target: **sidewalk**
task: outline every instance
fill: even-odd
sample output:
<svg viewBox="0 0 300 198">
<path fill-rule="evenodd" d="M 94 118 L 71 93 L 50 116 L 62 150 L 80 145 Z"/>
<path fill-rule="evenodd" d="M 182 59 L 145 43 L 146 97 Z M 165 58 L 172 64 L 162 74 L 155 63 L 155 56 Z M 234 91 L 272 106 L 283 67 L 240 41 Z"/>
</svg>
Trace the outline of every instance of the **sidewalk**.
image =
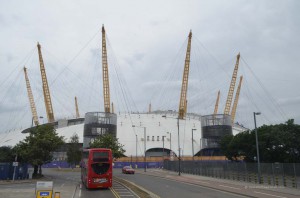
<svg viewBox="0 0 300 198">
<path fill-rule="evenodd" d="M 28 183 L 34 183 L 39 180 L 33 179 L 25 179 L 23 180 L 14 180 L 16 181 L 10 180 L 0 180 L 0 185 L 9 185 L 13 184 Z"/>
<path fill-rule="evenodd" d="M 181 176 L 178 175 L 178 172 L 169 171 L 161 169 L 149 169 L 145 172 L 141 169 L 137 169 L 136 172 L 140 174 L 145 174 L 149 175 L 182 182 L 201 186 L 237 194 L 253 197 L 261 197 L 263 198 L 268 197 L 268 198 L 272 197 L 287 198 L 287 197 L 292 198 L 300 197 L 300 189 L 289 188 L 285 187 L 277 186 L 270 186 L 266 185 L 249 183 L 241 181 L 229 180 L 222 179 L 188 174 L 181 173 Z"/>
</svg>

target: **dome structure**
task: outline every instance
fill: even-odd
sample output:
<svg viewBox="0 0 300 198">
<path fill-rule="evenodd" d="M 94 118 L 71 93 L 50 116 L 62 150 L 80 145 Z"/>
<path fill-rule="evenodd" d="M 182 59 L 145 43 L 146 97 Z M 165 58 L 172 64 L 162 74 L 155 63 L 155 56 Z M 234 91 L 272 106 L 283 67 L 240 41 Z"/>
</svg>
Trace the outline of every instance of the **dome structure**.
<svg viewBox="0 0 300 198">
<path fill-rule="evenodd" d="M 146 157 L 155 157 L 164 155 L 169 156 L 171 151 L 174 155 L 178 156 L 178 149 L 180 145 L 181 156 L 192 156 L 198 153 L 205 145 L 201 145 L 202 138 L 201 125 L 201 116 L 194 114 L 187 114 L 184 120 L 177 119 L 177 112 L 161 112 L 157 113 L 117 113 L 117 131 L 116 136 L 120 144 L 124 145 L 125 153 L 126 157 L 135 156 L 143 156 L 144 154 L 145 142 L 146 144 Z M 83 117 L 78 119 L 60 120 L 54 123 L 57 132 L 59 136 L 64 136 L 65 141 L 69 143 L 71 136 L 77 134 L 79 138 L 79 142 L 83 144 L 84 121 Z M 1 146 L 15 146 L 19 141 L 24 140 L 28 133 L 21 133 L 21 131 L 25 132 L 29 131 L 30 128 L 23 130 L 17 130 L 1 134 Z M 232 129 L 234 135 L 247 129 L 235 124 Z M 179 130 L 179 137 L 178 134 L 178 128 Z M 179 122 L 179 128 L 178 125 L 178 120 Z"/>
</svg>

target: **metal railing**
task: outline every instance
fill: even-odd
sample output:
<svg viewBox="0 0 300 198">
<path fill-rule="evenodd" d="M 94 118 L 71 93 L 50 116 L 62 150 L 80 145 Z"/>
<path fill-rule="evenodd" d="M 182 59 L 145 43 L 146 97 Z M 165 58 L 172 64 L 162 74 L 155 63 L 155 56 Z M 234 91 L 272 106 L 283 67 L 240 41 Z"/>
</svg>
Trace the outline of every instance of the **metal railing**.
<svg viewBox="0 0 300 198">
<path fill-rule="evenodd" d="M 182 173 L 198 175 L 231 180 L 242 181 L 252 183 L 258 183 L 257 164 L 255 163 L 234 162 L 226 161 L 182 161 L 182 166 L 181 171 Z M 287 187 L 296 188 L 300 188 L 300 163 L 261 163 L 261 184 L 267 185 Z M 164 161 L 164 169 L 178 172 L 178 161 Z"/>
</svg>

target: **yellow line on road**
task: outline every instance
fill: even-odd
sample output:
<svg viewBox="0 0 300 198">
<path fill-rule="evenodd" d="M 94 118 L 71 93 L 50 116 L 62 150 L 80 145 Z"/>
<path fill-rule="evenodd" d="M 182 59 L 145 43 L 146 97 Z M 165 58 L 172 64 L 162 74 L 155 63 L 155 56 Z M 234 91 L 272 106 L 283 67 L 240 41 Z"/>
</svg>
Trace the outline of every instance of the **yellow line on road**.
<svg viewBox="0 0 300 198">
<path fill-rule="evenodd" d="M 120 198 L 119 194 L 112 188 L 109 188 L 116 198 Z"/>
</svg>

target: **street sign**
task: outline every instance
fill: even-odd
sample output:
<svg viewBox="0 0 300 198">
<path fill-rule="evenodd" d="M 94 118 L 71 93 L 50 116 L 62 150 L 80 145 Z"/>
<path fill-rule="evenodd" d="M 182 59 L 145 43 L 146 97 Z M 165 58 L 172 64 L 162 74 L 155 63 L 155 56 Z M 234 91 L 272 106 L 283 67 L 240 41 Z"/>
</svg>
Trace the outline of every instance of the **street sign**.
<svg viewBox="0 0 300 198">
<path fill-rule="evenodd" d="M 53 181 L 37 181 L 36 186 L 36 198 L 52 198 L 53 188 Z"/>
<path fill-rule="evenodd" d="M 43 190 L 44 191 L 37 191 L 37 198 L 52 198 L 52 189 L 51 191 L 47 191 Z"/>
<path fill-rule="evenodd" d="M 13 162 L 13 166 L 16 167 L 17 167 L 19 162 Z"/>
</svg>

